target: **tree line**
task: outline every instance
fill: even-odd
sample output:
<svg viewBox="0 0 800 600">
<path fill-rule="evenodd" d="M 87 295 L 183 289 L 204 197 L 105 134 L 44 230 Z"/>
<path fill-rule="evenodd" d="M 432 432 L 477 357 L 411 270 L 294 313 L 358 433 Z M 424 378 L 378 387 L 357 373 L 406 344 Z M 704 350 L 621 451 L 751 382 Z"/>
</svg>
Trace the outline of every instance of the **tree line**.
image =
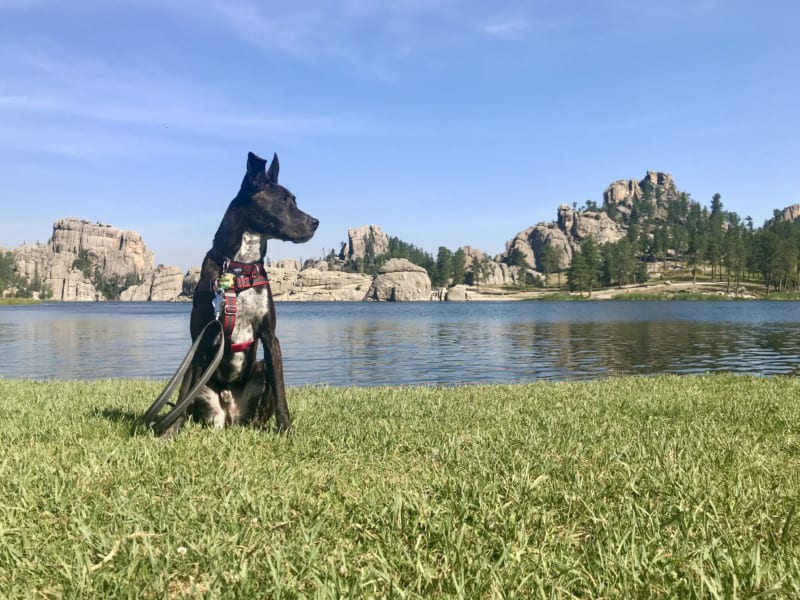
<svg viewBox="0 0 800 600">
<path fill-rule="evenodd" d="M 606 211 L 611 217 L 624 222 L 627 228 L 625 236 L 618 241 L 601 245 L 591 238 L 582 239 L 568 267 L 562 270 L 554 248 L 548 244 L 543 246 L 536 258 L 537 265 L 530 265 L 519 251 L 511 251 L 504 261 L 512 268 L 519 286 L 544 285 L 556 275 L 561 286 L 563 274 L 569 290 L 589 293 L 596 288 L 642 283 L 648 280 L 648 266 L 660 262 L 665 270 L 670 264 L 685 267 L 694 281 L 700 276 L 726 284 L 735 291 L 743 282 L 764 284 L 766 291 L 800 291 L 800 222 L 785 220 L 781 210 L 774 210 L 773 218 L 757 229 L 751 217 L 741 217 L 734 211 L 725 211 L 720 194 L 714 194 L 708 207 L 702 206 L 685 192 L 665 200 L 660 189 L 645 188 L 642 197 L 635 200 L 629 212 L 623 215 L 612 205 L 600 209 L 595 203 L 587 204 L 582 210 Z M 434 288 L 457 284 L 479 285 L 487 281 L 492 272 L 492 261 L 487 258 L 467 258 L 462 248 L 454 251 L 440 245 L 436 257 L 415 245 L 390 236 L 388 253 L 376 255 L 372 240 L 366 240 L 365 257 L 344 263 L 345 270 L 375 275 L 384 262 L 392 258 L 403 258 L 426 269 Z M 534 271 L 544 276 L 540 279 L 534 276 Z M 329 259 L 336 257 L 332 250 Z"/>
<path fill-rule="evenodd" d="M 590 237 L 582 241 L 567 270 L 568 287 L 572 290 L 591 293 L 593 288 L 642 283 L 648 279 L 648 264 L 660 262 L 665 270 L 670 263 L 685 265 L 694 282 L 701 273 L 716 282 L 722 282 L 735 292 L 743 282 L 764 284 L 767 292 L 800 290 L 800 222 L 785 220 L 782 211 L 775 210 L 772 218 L 759 228 L 755 227 L 751 217 L 742 218 L 734 211 L 725 211 L 720 194 L 713 195 L 710 207 L 703 207 L 684 193 L 666 203 L 666 213 L 656 214 L 656 206 L 646 197 L 633 205 L 625 237 L 618 241 L 600 246 Z"/>
</svg>

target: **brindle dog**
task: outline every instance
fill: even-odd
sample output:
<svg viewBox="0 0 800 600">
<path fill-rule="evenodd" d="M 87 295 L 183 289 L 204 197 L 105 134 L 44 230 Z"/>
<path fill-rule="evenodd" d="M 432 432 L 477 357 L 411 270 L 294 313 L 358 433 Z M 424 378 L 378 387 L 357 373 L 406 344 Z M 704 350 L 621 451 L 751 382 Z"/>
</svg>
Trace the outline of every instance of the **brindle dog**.
<svg viewBox="0 0 800 600">
<path fill-rule="evenodd" d="M 262 285 L 237 292 L 235 323 L 229 339 L 218 341 L 228 344 L 222 361 L 209 381 L 200 391 L 187 410 L 165 433 L 172 436 L 180 430 L 189 414 L 195 420 L 218 427 L 234 424 L 248 424 L 265 428 L 274 414 L 279 432 L 291 430 L 291 421 L 285 395 L 281 348 L 275 334 L 276 316 L 270 285 Z M 251 265 L 261 273 L 268 239 L 276 239 L 298 243 L 309 241 L 320 222 L 297 208 L 295 196 L 278 182 L 279 160 L 275 154 L 268 170 L 264 159 L 249 152 L 246 172 L 239 192 L 229 205 L 214 237 L 213 245 L 203 260 L 200 279 L 194 291 L 190 327 L 191 336 L 194 341 L 207 324 L 216 318 L 214 302 L 218 292 L 220 279 L 230 263 Z M 210 362 L 215 349 L 209 345 L 199 351 L 192 366 L 182 380 L 177 403 L 182 400 Z M 258 341 L 264 346 L 264 360 L 258 360 Z M 256 340 L 246 350 L 232 351 L 233 346 L 246 346 L 250 340 Z"/>
</svg>

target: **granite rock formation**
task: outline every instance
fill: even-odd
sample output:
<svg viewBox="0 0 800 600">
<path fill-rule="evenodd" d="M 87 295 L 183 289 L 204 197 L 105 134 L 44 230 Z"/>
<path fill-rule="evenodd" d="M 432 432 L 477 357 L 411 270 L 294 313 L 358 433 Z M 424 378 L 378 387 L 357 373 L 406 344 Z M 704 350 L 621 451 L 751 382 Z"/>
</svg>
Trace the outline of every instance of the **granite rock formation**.
<svg viewBox="0 0 800 600">
<path fill-rule="evenodd" d="M 47 244 L 23 245 L 13 250 L 17 272 L 30 281 L 38 276 L 53 292 L 53 299 L 68 301 L 86 301 L 103 300 L 102 295 L 86 272 L 74 266 L 79 259 L 85 262 L 93 272 L 104 278 L 117 277 L 121 279 L 131 276 L 143 282 L 125 295 L 148 300 L 153 290 L 157 299 L 175 299 L 181 292 L 182 282 L 176 283 L 173 267 L 153 268 L 154 256 L 137 232 L 74 218 L 65 218 L 54 222 L 52 235 Z"/>
<path fill-rule="evenodd" d="M 159 265 L 156 269 L 150 274 L 142 284 L 134 285 L 123 290 L 120 296 L 120 300 L 125 301 L 175 301 L 184 291 L 185 281 L 190 276 L 188 272 L 185 276 L 177 266 Z"/>
<path fill-rule="evenodd" d="M 592 237 L 599 245 L 620 240 L 626 234 L 628 220 L 634 210 L 649 211 L 654 218 L 665 218 L 667 211 L 668 203 L 680 196 L 671 175 L 660 172 L 649 171 L 642 180 L 618 180 L 609 185 L 603 193 L 603 210 L 579 210 L 563 204 L 558 207 L 555 221 L 548 223 L 540 223 L 522 231 L 506 244 L 506 250 L 498 258 L 500 262 L 510 263 L 513 257 L 518 254 L 539 271 L 543 270 L 541 258 L 544 247 L 549 246 L 554 250 L 560 270 L 567 269 L 575 252 L 585 238 Z"/>
<path fill-rule="evenodd" d="M 467 290 L 467 286 L 459 284 L 448 288 L 445 294 L 445 301 L 465 301 L 469 300 L 469 295 Z"/>
<path fill-rule="evenodd" d="M 373 279 L 369 275 L 333 270 L 328 270 L 326 261 L 315 261 L 312 265 L 301 269 L 298 261 L 290 260 L 283 260 L 267 268 L 274 299 L 278 301 L 362 301 Z"/>
<path fill-rule="evenodd" d="M 388 236 L 376 225 L 368 225 L 359 227 L 348 229 L 348 242 L 344 244 L 339 256 L 340 259 L 351 262 L 364 259 L 367 253 L 368 248 L 371 249 L 373 256 L 377 256 L 389 253 L 389 243 Z"/>
<path fill-rule="evenodd" d="M 652 205 L 654 217 L 665 218 L 667 214 L 667 205 L 669 201 L 678 198 L 680 194 L 676 188 L 672 175 L 661 172 L 647 171 L 646 175 L 640 182 L 633 179 L 616 181 L 610 184 L 603 193 L 604 209 L 608 212 L 619 216 L 626 223 L 636 203 L 646 201 Z"/>
<path fill-rule="evenodd" d="M 781 212 L 781 218 L 785 221 L 793 222 L 800 219 L 800 204 L 794 204 L 784 208 Z"/>
<path fill-rule="evenodd" d="M 418 266 L 405 259 L 391 259 L 381 267 L 378 274 L 372 282 L 366 294 L 365 300 L 386 301 L 406 301 L 429 300 L 431 291 L 431 282 L 427 272 L 424 268 Z"/>
<path fill-rule="evenodd" d="M 465 269 L 467 273 L 472 273 L 473 280 L 483 285 L 511 285 L 515 283 L 517 274 L 515 270 L 507 264 L 491 258 L 485 253 L 479 249 L 468 246 L 461 247 L 465 257 Z M 475 271 L 476 266 L 481 271 L 480 275 L 476 276 Z"/>
</svg>

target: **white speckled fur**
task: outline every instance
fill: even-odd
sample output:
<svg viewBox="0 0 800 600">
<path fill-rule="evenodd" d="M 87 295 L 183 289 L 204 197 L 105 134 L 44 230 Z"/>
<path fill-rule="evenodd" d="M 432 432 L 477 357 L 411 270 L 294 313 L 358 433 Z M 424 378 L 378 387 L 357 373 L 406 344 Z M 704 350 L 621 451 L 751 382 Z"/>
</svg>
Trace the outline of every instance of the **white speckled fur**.
<svg viewBox="0 0 800 600">
<path fill-rule="evenodd" d="M 251 377 L 242 389 L 233 385 L 217 394 L 209 388 L 205 389 L 200 400 L 206 404 L 205 422 L 216 427 L 238 424 L 252 416 L 254 405 L 263 390 L 262 377 Z M 268 292 L 266 287 L 255 287 L 243 291 L 237 295 L 237 317 L 230 341 L 234 344 L 256 339 L 260 323 L 269 311 Z M 256 234 L 244 232 L 240 249 L 233 260 L 238 262 L 253 263 L 263 260 L 266 253 L 267 237 Z M 230 382 L 239 381 L 247 364 L 248 352 L 236 352 L 225 357 L 218 373 L 228 373 Z M 264 366 L 259 363 L 257 369 L 261 370 Z"/>
</svg>

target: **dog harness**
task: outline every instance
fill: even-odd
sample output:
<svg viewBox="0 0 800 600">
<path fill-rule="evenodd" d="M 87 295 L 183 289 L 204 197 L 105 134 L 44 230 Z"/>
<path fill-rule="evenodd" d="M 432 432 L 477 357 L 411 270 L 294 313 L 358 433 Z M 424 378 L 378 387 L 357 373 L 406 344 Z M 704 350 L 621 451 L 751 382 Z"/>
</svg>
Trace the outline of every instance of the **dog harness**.
<svg viewBox="0 0 800 600">
<path fill-rule="evenodd" d="M 250 288 L 269 286 L 269 281 L 267 273 L 262 262 L 254 263 L 245 263 L 229 260 L 225 260 L 222 266 L 222 274 L 215 282 L 214 290 L 216 295 L 214 301 L 217 317 L 221 322 L 226 347 L 232 352 L 242 352 L 248 350 L 256 340 L 252 339 L 244 342 L 232 343 L 231 339 L 239 309 L 237 299 L 239 293 Z"/>
</svg>

